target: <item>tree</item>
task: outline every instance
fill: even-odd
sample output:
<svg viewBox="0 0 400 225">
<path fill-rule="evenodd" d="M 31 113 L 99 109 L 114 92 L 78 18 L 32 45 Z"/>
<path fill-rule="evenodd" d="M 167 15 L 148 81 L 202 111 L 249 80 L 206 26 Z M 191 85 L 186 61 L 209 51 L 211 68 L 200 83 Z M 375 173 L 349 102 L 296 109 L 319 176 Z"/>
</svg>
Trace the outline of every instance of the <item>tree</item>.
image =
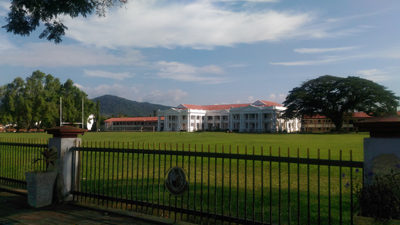
<svg viewBox="0 0 400 225">
<path fill-rule="evenodd" d="M 345 78 L 326 75 L 305 82 L 299 87 L 292 89 L 283 104 L 287 108 L 281 117 L 288 118 L 302 118 L 305 116 L 323 115 L 332 120 L 336 127 L 336 131 L 341 131 L 344 116 L 348 115 L 354 112 L 364 112 L 373 116 L 377 116 L 389 112 L 395 113 L 399 104 L 400 97 L 394 95 L 394 93 L 383 86 L 369 80 L 350 76 Z"/>
<path fill-rule="evenodd" d="M 75 18 L 81 15 L 84 17 L 96 11 L 98 16 L 105 16 L 107 8 L 117 5 L 121 6 L 127 3 L 127 0 L 46 0 L 12 0 L 8 17 L 6 17 L 7 24 L 3 26 L 8 32 L 12 32 L 15 34 L 23 36 L 28 36 L 40 25 L 40 21 L 44 23 L 46 27 L 39 37 L 40 38 L 46 38 L 50 41 L 53 41 L 57 44 L 62 41 L 61 36 L 65 35 L 65 30 L 68 29 L 62 22 L 60 16 L 65 15 Z"/>
<path fill-rule="evenodd" d="M 60 88 L 60 97 L 62 97 L 62 117 L 63 122 L 86 122 L 82 120 L 82 98 L 84 105 L 84 118 L 88 118 L 88 117 L 94 110 L 94 102 L 89 99 L 86 93 L 82 91 L 76 86 L 74 84 L 72 80 L 68 79 Z"/>
<path fill-rule="evenodd" d="M 86 94 L 74 85 L 72 81 L 68 79 L 65 84 L 61 84 L 59 80 L 38 70 L 32 73 L 32 75 L 26 78 L 26 82 L 20 77 L 15 78 L 13 82 L 0 88 L 0 122 L 15 124 L 17 129 L 24 128 L 30 129 L 32 128 L 53 127 L 59 124 L 60 97 L 63 97 L 63 121 L 78 122 L 82 120 L 81 116 L 82 108 L 82 98 L 84 99 L 85 105 L 85 117 L 94 110 L 94 103 L 88 99 Z"/>
<path fill-rule="evenodd" d="M 23 79 L 19 77 L 16 77 L 13 82 L 6 85 L 2 87 L 0 94 L 1 104 L 2 105 L 0 113 L 1 122 L 2 121 L 8 124 L 16 125 L 17 132 L 21 128 L 26 124 L 24 120 L 27 116 L 29 110 L 30 110 L 29 106 L 28 101 L 25 100 L 24 96 L 24 92 L 25 84 Z"/>
</svg>

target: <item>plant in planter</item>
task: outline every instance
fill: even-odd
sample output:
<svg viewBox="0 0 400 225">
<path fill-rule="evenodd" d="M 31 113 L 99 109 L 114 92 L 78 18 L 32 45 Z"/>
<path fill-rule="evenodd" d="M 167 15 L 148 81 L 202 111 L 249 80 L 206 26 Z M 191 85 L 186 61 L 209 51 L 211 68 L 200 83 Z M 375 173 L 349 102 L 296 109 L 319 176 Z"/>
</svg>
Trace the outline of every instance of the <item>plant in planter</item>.
<svg viewBox="0 0 400 225">
<path fill-rule="evenodd" d="M 356 215 L 354 220 L 355 224 L 400 224 L 400 172 L 391 169 L 389 174 L 383 175 L 370 173 L 369 176 L 372 176 L 373 182 L 370 184 L 366 184 L 362 187 L 357 187 L 354 191 L 356 195 L 356 203 L 354 207 Z M 398 164 L 397 168 L 400 168 Z"/>
<path fill-rule="evenodd" d="M 44 161 L 46 165 L 46 171 L 33 171 L 25 173 L 27 183 L 28 195 L 28 204 L 36 208 L 48 205 L 52 203 L 53 189 L 57 173 L 54 169 L 55 160 L 57 160 L 58 149 L 54 146 L 49 149 L 44 150 L 40 152 L 42 156 L 41 158 L 37 158 L 31 163 L 34 164 L 40 161 Z"/>
</svg>

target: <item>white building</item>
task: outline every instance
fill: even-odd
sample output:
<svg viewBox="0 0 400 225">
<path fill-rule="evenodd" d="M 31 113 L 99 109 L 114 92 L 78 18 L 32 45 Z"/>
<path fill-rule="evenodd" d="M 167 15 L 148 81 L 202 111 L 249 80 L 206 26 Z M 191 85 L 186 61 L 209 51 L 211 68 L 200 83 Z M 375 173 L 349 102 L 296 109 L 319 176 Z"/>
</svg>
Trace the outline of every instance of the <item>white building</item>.
<svg viewBox="0 0 400 225">
<path fill-rule="evenodd" d="M 295 132 L 300 130 L 300 121 L 296 119 L 290 120 L 286 120 L 279 118 L 282 112 L 282 111 L 287 109 L 280 104 L 274 102 L 259 100 L 252 103 L 242 104 L 210 105 L 197 105 L 181 104 L 177 107 L 165 110 L 159 110 L 158 115 L 158 131 L 175 131 L 182 130 L 190 132 L 198 130 L 226 130 L 244 132 L 275 132 L 280 131 Z M 161 120 L 163 116 L 165 119 Z"/>
</svg>

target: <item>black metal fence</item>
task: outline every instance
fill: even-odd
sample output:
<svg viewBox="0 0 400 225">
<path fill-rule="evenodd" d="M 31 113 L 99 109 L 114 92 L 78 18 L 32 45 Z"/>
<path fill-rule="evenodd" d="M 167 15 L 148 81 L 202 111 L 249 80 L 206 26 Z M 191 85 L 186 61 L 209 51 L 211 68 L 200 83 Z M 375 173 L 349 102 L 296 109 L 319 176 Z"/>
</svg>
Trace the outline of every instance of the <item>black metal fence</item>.
<svg viewBox="0 0 400 225">
<path fill-rule="evenodd" d="M 41 139 L 30 139 L 8 138 L 0 138 L 0 184 L 3 185 L 22 189 L 26 189 L 26 185 L 25 172 L 35 170 L 44 170 L 45 166 L 43 162 L 32 164 L 33 160 L 40 157 L 40 151 L 45 149 L 48 147 L 47 140 Z"/>
<path fill-rule="evenodd" d="M 344 162 L 341 149 L 336 160 L 331 160 L 331 151 L 325 152 L 325 159 L 320 159 L 321 151 L 311 152 L 306 150 L 306 157 L 301 158 L 299 149 L 294 151 L 277 149 L 275 156 L 272 149 L 243 149 L 220 146 L 180 146 L 131 143 L 84 143 L 73 151 L 79 155 L 77 176 L 72 192 L 76 200 L 105 206 L 130 210 L 185 221 L 197 223 L 274 224 L 352 224 L 353 187 L 362 183 L 362 174 L 363 162 L 352 161 L 352 151 L 348 151 L 349 159 Z M 188 174 L 189 190 L 181 196 L 173 196 L 166 189 L 164 183 L 168 170 L 174 166 L 182 167 Z"/>
</svg>

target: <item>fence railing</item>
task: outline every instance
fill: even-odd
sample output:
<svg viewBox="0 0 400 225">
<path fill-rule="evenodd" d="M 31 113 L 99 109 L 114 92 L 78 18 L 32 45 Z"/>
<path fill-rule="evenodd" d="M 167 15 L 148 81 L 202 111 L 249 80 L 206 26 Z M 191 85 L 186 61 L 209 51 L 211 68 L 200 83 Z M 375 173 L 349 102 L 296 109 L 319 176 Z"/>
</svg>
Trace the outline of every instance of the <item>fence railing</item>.
<svg viewBox="0 0 400 225">
<path fill-rule="evenodd" d="M 40 151 L 48 148 L 48 140 L 42 139 L 27 139 L 5 138 L 0 138 L 0 184 L 3 185 L 22 189 L 26 189 L 26 185 L 25 172 L 35 170 L 45 170 L 45 164 L 40 161 L 38 163 L 32 164 L 33 160 L 40 157 Z"/>
<path fill-rule="evenodd" d="M 341 149 L 338 160 L 332 160 L 330 149 L 325 159 L 320 159 L 320 151 L 316 151 L 317 158 L 310 158 L 310 151 L 307 149 L 307 157 L 300 158 L 300 151 L 287 151 L 287 156 L 283 156 L 284 151 L 279 150 L 277 155 L 272 155 L 272 149 L 257 149 L 221 148 L 206 146 L 175 146 L 142 144 L 86 143 L 73 149 L 78 156 L 78 175 L 72 191 L 75 200 L 135 211 L 180 220 L 197 223 L 214 223 L 218 221 L 241 224 L 352 224 L 353 186 L 362 183 L 362 174 L 363 162 L 352 161 L 352 151 L 349 152 L 349 161 L 343 161 Z M 182 167 L 188 174 L 189 190 L 181 196 L 173 196 L 165 188 L 164 183 L 168 170 L 174 166 Z"/>
</svg>

